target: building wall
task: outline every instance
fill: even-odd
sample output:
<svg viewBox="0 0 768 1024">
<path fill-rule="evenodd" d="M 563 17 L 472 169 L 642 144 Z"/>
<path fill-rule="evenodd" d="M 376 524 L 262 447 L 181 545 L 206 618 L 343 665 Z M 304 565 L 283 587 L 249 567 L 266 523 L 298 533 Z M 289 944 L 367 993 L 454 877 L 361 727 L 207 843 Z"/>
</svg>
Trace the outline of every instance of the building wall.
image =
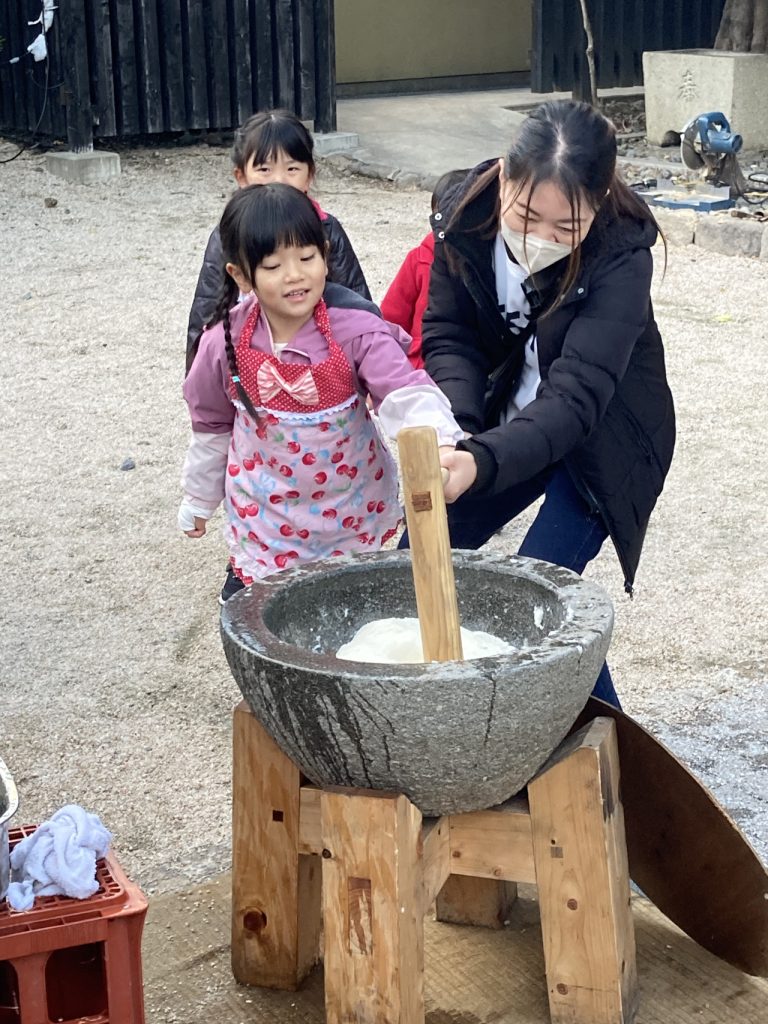
<svg viewBox="0 0 768 1024">
<path fill-rule="evenodd" d="M 340 84 L 422 78 L 492 74 L 527 71 L 530 67 L 531 27 L 531 0 L 335 0 L 337 80 Z"/>
</svg>

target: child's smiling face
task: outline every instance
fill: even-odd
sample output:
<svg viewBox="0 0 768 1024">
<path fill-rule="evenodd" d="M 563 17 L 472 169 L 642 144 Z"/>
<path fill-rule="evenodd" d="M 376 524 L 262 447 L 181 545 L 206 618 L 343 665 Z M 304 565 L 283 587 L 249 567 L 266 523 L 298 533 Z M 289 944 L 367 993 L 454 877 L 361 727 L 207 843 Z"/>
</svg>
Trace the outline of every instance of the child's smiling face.
<svg viewBox="0 0 768 1024">
<path fill-rule="evenodd" d="M 234 171 L 234 175 L 239 187 L 243 188 L 251 185 L 275 182 L 290 185 L 307 194 L 312 180 L 312 173 L 308 164 L 294 159 L 281 149 L 277 151 L 266 160 L 256 163 L 253 156 L 244 168 L 236 167 Z"/>
<path fill-rule="evenodd" d="M 322 296 L 326 281 L 327 269 L 324 257 L 315 245 L 302 246 L 282 246 L 269 256 L 264 258 L 255 270 L 254 281 L 250 281 L 235 264 L 228 264 L 227 269 L 242 292 L 254 291 L 275 335 L 281 341 L 286 334 L 291 336 L 311 318 L 315 307 Z"/>
</svg>

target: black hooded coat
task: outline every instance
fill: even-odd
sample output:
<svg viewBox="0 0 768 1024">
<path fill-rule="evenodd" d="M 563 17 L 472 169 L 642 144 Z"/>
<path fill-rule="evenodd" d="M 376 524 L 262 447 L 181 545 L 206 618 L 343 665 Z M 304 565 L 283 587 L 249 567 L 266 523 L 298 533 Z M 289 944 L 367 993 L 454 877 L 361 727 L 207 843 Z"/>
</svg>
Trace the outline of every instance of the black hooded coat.
<svg viewBox="0 0 768 1024">
<path fill-rule="evenodd" d="M 541 314 L 556 297 L 564 270 L 557 263 L 532 277 L 531 316 L 536 335 L 541 382 L 535 400 L 510 422 L 499 426 L 499 413 L 514 393 L 523 363 L 525 338 L 509 330 L 498 307 L 493 266 L 494 231 L 476 230 L 493 220 L 499 184 L 495 178 L 460 213 L 458 223 L 445 230 L 458 199 L 493 162 L 477 166 L 459 191 L 449 197 L 447 208 L 435 214 L 436 243 L 428 306 L 423 319 L 423 349 L 427 370 L 451 401 L 458 423 L 474 437 L 458 445 L 475 455 L 479 476 L 468 494 L 491 498 L 562 461 L 588 505 L 602 515 L 622 566 L 626 589 L 631 593 L 650 514 L 662 490 L 672 457 L 675 439 L 674 406 L 666 375 L 663 347 L 649 296 L 653 265 L 651 249 L 658 235 L 653 222 L 611 215 L 602 207 L 581 246 L 581 265 L 577 278 L 559 305 L 548 315 Z"/>
</svg>

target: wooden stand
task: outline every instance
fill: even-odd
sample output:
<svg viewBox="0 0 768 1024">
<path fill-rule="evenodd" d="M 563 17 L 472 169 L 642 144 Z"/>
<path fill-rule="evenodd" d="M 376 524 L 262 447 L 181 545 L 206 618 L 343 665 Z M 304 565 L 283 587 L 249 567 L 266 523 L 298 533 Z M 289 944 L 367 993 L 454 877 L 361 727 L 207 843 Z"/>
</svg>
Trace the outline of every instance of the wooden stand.
<svg viewBox="0 0 768 1024">
<path fill-rule="evenodd" d="M 515 882 L 537 883 L 552 1024 L 628 1024 L 634 1019 L 637 997 L 635 954 L 615 729 L 611 719 L 597 718 L 564 742 L 523 795 L 491 810 L 425 820 L 404 795 L 347 789 L 323 790 L 303 783 L 299 773 L 242 702 L 234 712 L 232 967 L 239 983 L 294 990 L 319 958 L 321 919 L 324 927 L 325 1003 L 328 1024 L 424 1024 L 423 963 L 423 916 L 436 900 L 438 920 L 501 928 L 515 894 Z"/>
</svg>

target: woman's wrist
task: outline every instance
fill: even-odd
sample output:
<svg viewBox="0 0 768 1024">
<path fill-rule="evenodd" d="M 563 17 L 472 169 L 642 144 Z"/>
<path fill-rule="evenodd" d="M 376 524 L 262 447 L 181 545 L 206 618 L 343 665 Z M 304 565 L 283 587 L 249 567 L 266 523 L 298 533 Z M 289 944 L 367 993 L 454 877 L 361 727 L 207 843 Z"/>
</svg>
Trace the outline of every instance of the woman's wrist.
<svg viewBox="0 0 768 1024">
<path fill-rule="evenodd" d="M 484 491 L 494 482 L 498 467 L 493 453 L 484 445 L 472 437 L 458 442 L 456 447 L 458 451 L 464 451 L 469 453 L 473 456 L 477 469 L 476 476 L 470 490 L 473 495 Z"/>
</svg>

